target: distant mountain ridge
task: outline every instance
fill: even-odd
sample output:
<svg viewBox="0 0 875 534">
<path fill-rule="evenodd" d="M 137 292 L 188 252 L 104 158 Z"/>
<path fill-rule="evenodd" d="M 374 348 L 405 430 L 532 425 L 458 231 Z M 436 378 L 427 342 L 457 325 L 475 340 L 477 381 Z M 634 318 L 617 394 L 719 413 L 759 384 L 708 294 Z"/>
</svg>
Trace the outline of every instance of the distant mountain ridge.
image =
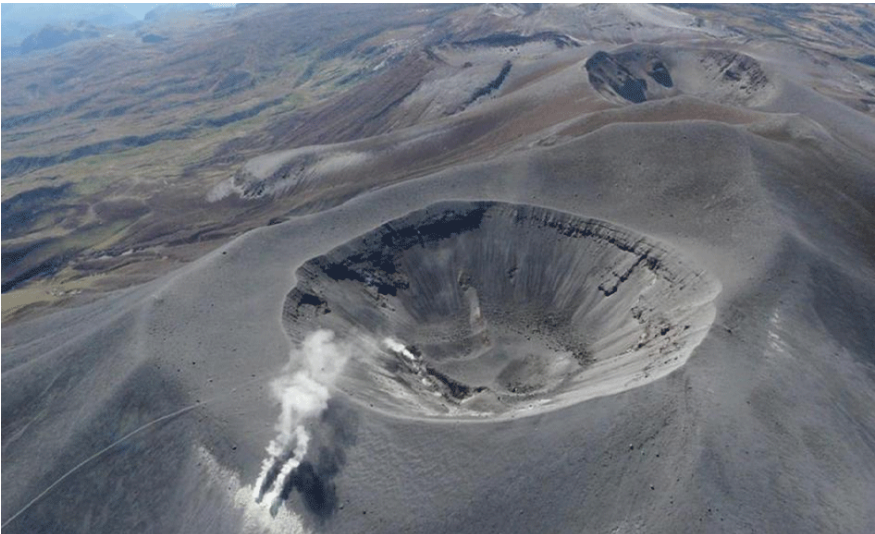
<svg viewBox="0 0 875 534">
<path fill-rule="evenodd" d="M 115 27 L 136 23 L 139 19 L 119 4 L 2 4 L 2 38 L 4 46 L 21 44 L 32 34 L 36 33 L 46 26 L 83 22 L 106 27 Z"/>
<path fill-rule="evenodd" d="M 144 4 L 2 4 L 2 55 L 8 58 L 36 51 L 58 47 L 73 41 L 98 38 L 104 34 L 101 29 L 130 27 L 146 21 L 154 22 L 166 17 L 180 14 L 214 9 L 213 5 L 206 3 Z"/>
</svg>

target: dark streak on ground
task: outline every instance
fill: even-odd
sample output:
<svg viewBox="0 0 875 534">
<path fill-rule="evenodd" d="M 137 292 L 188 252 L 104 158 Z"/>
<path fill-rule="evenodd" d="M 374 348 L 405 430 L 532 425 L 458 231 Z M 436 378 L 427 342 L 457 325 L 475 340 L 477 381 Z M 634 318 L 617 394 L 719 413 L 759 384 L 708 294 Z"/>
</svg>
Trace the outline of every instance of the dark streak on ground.
<svg viewBox="0 0 875 534">
<path fill-rule="evenodd" d="M 512 62 L 508 60 L 504 64 L 497 77 L 488 84 L 474 91 L 470 99 L 465 103 L 465 107 L 471 104 L 481 97 L 486 96 L 500 88 L 512 68 Z"/>
</svg>

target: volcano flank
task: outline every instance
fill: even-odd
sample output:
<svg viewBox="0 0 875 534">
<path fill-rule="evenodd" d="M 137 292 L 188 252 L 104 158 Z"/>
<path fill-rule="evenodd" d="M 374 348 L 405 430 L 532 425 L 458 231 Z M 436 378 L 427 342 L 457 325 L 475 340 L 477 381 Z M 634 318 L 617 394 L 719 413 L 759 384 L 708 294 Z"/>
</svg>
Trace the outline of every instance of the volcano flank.
<svg viewBox="0 0 875 534">
<path fill-rule="evenodd" d="M 4 40 L 2 117 L 2 514 L 3 533 L 418 534 L 875 532 L 875 26 L 875 6 L 860 4 L 543 4 L 241 4 L 220 10 L 181 4 L 131 25 L 57 24 L 79 34 L 35 48 Z M 29 21 L 27 6 L 3 4 L 3 31 Z"/>
</svg>

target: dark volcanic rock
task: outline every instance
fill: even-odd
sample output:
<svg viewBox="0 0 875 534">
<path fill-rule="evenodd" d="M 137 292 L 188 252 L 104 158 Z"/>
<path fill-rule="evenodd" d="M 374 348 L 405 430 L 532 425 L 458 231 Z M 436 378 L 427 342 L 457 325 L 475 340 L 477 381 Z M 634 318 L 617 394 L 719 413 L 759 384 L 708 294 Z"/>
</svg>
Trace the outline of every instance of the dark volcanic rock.
<svg viewBox="0 0 875 534">
<path fill-rule="evenodd" d="M 469 105 L 481 97 L 489 94 L 499 89 L 510 72 L 512 65 L 512 61 L 506 61 L 496 78 L 491 81 L 490 83 L 483 87 L 478 88 L 472 95 L 466 104 Z"/>
<path fill-rule="evenodd" d="M 633 45 L 611 53 L 600 51 L 589 58 L 585 65 L 590 83 L 602 95 L 614 101 L 621 99 L 634 103 L 667 98 L 684 93 L 708 100 L 724 103 L 749 105 L 768 97 L 772 85 L 766 72 L 756 59 L 737 52 L 720 49 L 703 50 L 675 49 L 659 46 Z M 685 72 L 680 79 L 672 75 L 672 69 L 676 74 Z"/>
<path fill-rule="evenodd" d="M 652 77 L 656 82 L 668 88 L 673 87 L 673 81 L 669 71 L 665 65 L 660 61 L 658 61 L 653 63 L 648 71 L 648 75 Z"/>
<path fill-rule="evenodd" d="M 646 80 L 636 77 L 629 69 L 613 56 L 600 50 L 586 61 L 585 67 L 588 73 L 590 82 L 597 90 L 603 91 L 607 85 L 618 95 L 627 100 L 634 103 L 639 103 L 647 100 L 646 93 L 647 85 Z"/>
</svg>

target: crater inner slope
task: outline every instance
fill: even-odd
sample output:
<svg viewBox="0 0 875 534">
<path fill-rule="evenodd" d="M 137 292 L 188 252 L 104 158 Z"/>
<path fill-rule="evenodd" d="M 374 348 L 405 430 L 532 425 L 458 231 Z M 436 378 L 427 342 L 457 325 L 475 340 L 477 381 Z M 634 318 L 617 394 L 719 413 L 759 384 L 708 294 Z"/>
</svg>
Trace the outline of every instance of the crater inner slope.
<svg viewBox="0 0 875 534">
<path fill-rule="evenodd" d="M 305 263 L 297 272 L 298 285 L 288 294 L 284 310 L 285 326 L 297 342 L 315 328 L 330 328 L 345 338 L 358 339 L 359 353 L 348 365 L 339 386 L 355 400 L 380 411 L 415 417 L 509 417 L 565 405 L 635 387 L 663 376 L 682 365 L 706 333 L 715 315 L 713 301 L 721 286 L 712 276 L 654 240 L 605 222 L 538 207 L 494 202 L 444 202 L 399 218 Z"/>
</svg>

